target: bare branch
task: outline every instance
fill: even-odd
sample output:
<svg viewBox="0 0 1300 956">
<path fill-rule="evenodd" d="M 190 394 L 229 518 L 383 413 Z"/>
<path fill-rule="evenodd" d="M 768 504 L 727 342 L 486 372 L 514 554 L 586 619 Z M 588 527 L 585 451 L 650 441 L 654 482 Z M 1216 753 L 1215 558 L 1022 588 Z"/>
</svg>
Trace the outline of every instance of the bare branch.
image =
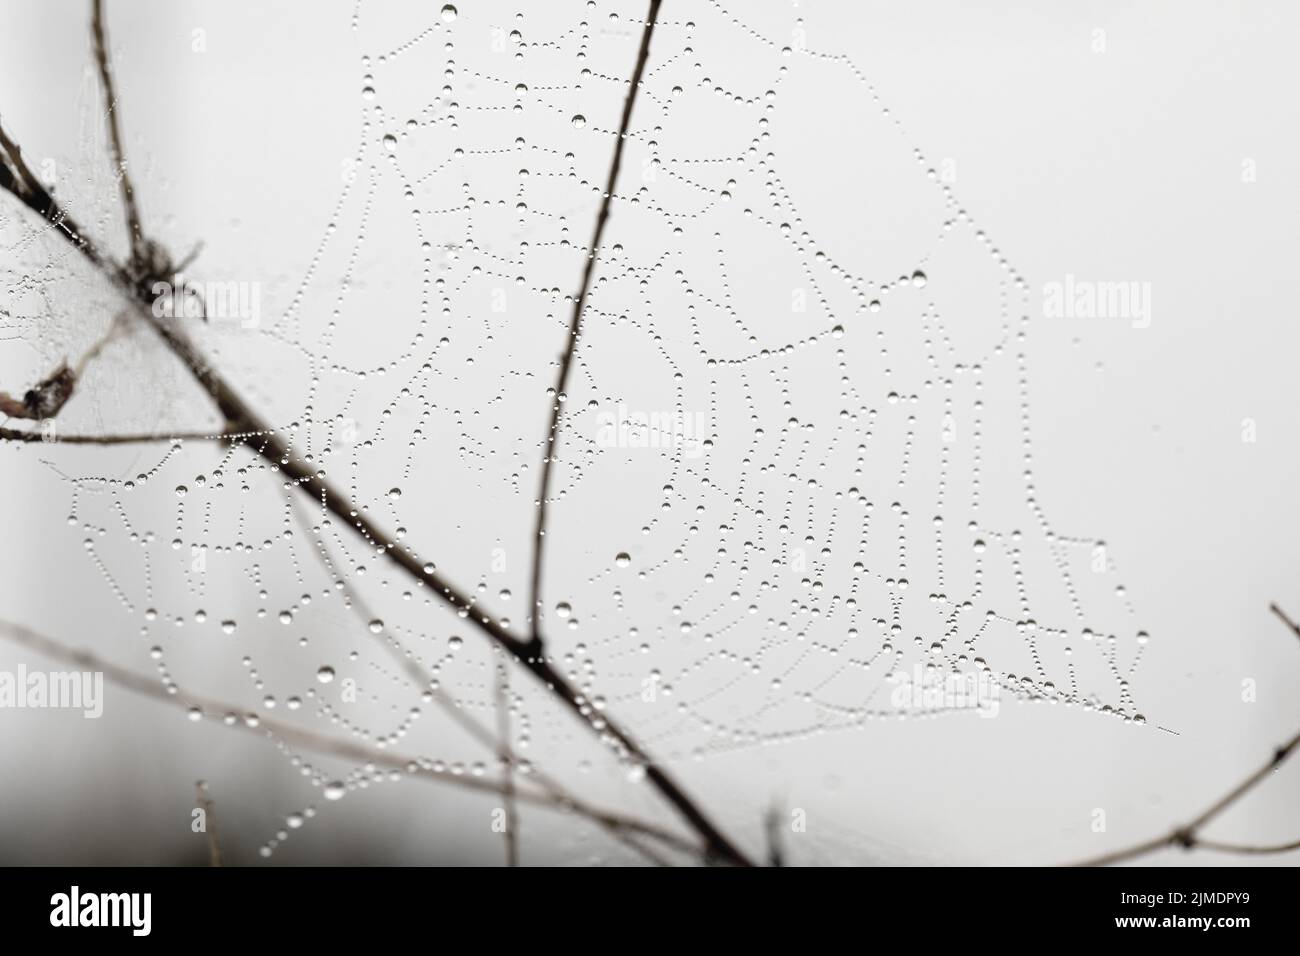
<svg viewBox="0 0 1300 956">
<path fill-rule="evenodd" d="M 575 297 L 566 343 L 554 389 L 553 401 L 543 454 L 534 541 L 530 601 L 533 622 L 531 638 L 539 655 L 545 642 L 542 631 L 542 585 L 547 517 L 552 469 L 558 450 L 561 410 L 566 398 L 567 383 L 581 330 L 582 315 L 595 267 L 603 234 L 608 220 L 631 117 L 647 61 L 661 0 L 651 0 L 616 139 L 614 152 L 578 292 Z"/>
<path fill-rule="evenodd" d="M 349 740 L 331 737 L 259 715 L 256 720 L 238 720 L 229 726 L 307 750 L 343 759 L 401 770 L 419 778 L 484 793 L 502 794 L 502 785 L 486 779 L 455 774 L 448 770 L 438 770 L 422 759 L 368 746 Z M 243 713 L 243 707 L 181 691 L 173 693 L 156 680 L 118 666 L 90 652 L 76 650 L 21 625 L 0 619 L 0 637 L 45 656 L 80 668 L 102 673 L 109 682 L 172 706 L 208 716 Z M 518 799 L 539 806 L 571 811 L 609 829 L 658 840 L 685 853 L 696 854 L 699 850 L 697 846 L 658 826 L 570 798 L 563 799 L 529 789 L 517 790 Z"/>
<path fill-rule="evenodd" d="M 514 791 L 513 760 L 509 758 L 511 728 L 509 712 L 509 678 L 506 661 L 497 662 L 496 707 L 498 722 L 498 732 L 503 760 L 503 787 L 505 822 L 504 836 L 508 866 L 515 867 L 519 865 L 518 837 L 518 817 Z"/>
<path fill-rule="evenodd" d="M 114 318 L 105 334 L 87 350 L 74 367 L 69 365 L 66 358 L 55 371 L 26 392 L 21 400 L 17 399 L 0 390 L 0 412 L 10 417 L 22 419 L 42 420 L 55 418 L 73 396 L 77 384 L 87 367 L 118 334 L 122 325 L 120 314 Z"/>
<path fill-rule="evenodd" d="M 1189 823 L 1164 835 L 1139 844 L 1074 864 L 1076 866 L 1101 866 L 1127 861 L 1157 850 L 1177 846 L 1189 849 L 1206 844 L 1199 838 L 1198 831 L 1234 804 L 1278 768 L 1300 745 L 1300 732 L 1276 750 L 1269 761 L 1249 776 L 1241 783 Z"/>
<path fill-rule="evenodd" d="M 67 214 L 31 172 L 22 157 L 21 150 L 0 125 L 0 188 L 11 193 L 21 202 L 51 224 L 58 232 L 96 266 L 103 267 L 107 264 L 98 248 Z"/>
<path fill-rule="evenodd" d="M 1288 843 L 1273 845 L 1240 845 L 1207 840 L 1197 840 L 1196 847 L 1221 852 L 1249 855 L 1257 855 L 1282 853 L 1300 849 L 1300 839 Z"/>
<path fill-rule="evenodd" d="M 55 417 L 72 396 L 78 376 L 65 361 L 52 373 L 25 392 L 21 399 L 14 398 L 5 392 L 0 392 L 0 413 L 10 417 L 22 419 L 41 420 Z"/>
<path fill-rule="evenodd" d="M 92 31 L 95 56 L 103 93 L 104 111 L 110 134 L 109 142 L 112 160 L 120 186 L 133 260 L 139 260 L 145 241 L 133 185 L 124 156 L 116 106 L 117 100 L 114 81 L 109 61 L 108 46 L 104 24 L 102 0 L 92 0 Z"/>
<path fill-rule="evenodd" d="M 105 446 L 150 443 L 171 443 L 183 441 L 205 441 L 220 440 L 243 441 L 248 433 L 229 430 L 201 432 L 126 434 L 86 435 L 61 435 L 57 433 L 44 434 L 38 431 L 26 431 L 0 426 L 0 441 L 11 441 L 23 443 L 44 443 Z"/>
<path fill-rule="evenodd" d="M 1300 637 L 1300 625 L 1295 622 L 1275 603 L 1270 603 L 1270 610 L 1298 637 Z"/>
<path fill-rule="evenodd" d="M 1074 864 L 1078 866 L 1099 866 L 1128 861 L 1154 851 L 1175 846 L 1191 849 L 1198 847 L 1216 848 L 1225 851 L 1230 845 L 1202 840 L 1198 834 L 1204 827 L 1232 806 L 1274 772 L 1293 753 L 1300 748 L 1300 732 L 1275 750 L 1270 760 L 1187 824 L 1166 834 L 1135 845 Z M 1294 630 L 1295 626 L 1274 602 L 1269 608 Z M 1243 849 L 1236 852 L 1283 852 L 1283 849 Z"/>
</svg>

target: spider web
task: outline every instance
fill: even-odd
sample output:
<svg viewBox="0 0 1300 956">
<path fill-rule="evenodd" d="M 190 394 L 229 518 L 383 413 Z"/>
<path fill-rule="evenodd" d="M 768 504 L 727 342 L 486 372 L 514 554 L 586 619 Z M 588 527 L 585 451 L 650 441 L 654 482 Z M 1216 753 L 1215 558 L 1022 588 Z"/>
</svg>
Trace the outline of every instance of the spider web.
<svg viewBox="0 0 1300 956">
<path fill-rule="evenodd" d="M 564 405 L 542 609 L 550 653 L 596 708 L 617 715 L 655 757 L 674 764 L 907 718 L 973 719 L 1009 704 L 1078 706 L 1130 722 L 1143 722 L 1130 686 L 1147 642 L 1102 541 L 1051 522 L 1051 490 L 1038 487 L 1029 371 L 1030 283 L 977 223 L 852 59 L 808 47 L 797 9 L 669 4 L 658 22 Z M 226 251 L 210 278 L 256 281 L 264 311 L 251 326 L 213 320 L 194 334 L 253 401 L 363 509 L 521 634 L 528 628 L 527 575 L 547 403 L 641 28 L 639 4 L 549 4 L 545 13 L 477 1 L 405 12 L 357 2 L 349 24 L 360 55 L 336 193 L 313 238 L 266 265 L 267 252 Z M 429 693 L 405 676 L 379 642 L 397 642 L 467 709 L 492 724 L 496 658 L 466 623 L 290 490 L 245 448 L 190 442 L 168 448 L 36 451 L 70 491 L 70 523 L 118 616 L 109 625 L 172 686 L 230 681 L 249 712 L 218 716 L 228 724 L 279 708 L 378 745 L 415 747 L 430 766 L 483 776 L 495 763 L 438 724 Z M 69 432 L 182 429 L 204 419 L 203 401 L 143 331 L 111 344 L 85 386 L 98 400 L 71 404 L 59 426 Z M 86 307 L 112 302 L 55 247 L 8 219 L 9 245 L 30 258 L 7 275 L 6 331 L 34 351 L 37 373 L 73 343 L 95 342 L 108 321 L 74 322 L 59 293 Z M 521 674 L 511 682 L 512 747 L 557 776 L 610 763 L 608 755 Z M 401 777 L 366 765 L 343 771 L 281 747 L 309 785 L 328 799 Z M 104 235 L 114 226 L 113 184 L 84 178 L 75 195 Z M 978 700 L 897 695 L 915 683 L 981 688 Z M 318 810 L 314 796 L 261 846 L 268 857 Z M 843 104 L 827 115 L 827 89 Z"/>
</svg>

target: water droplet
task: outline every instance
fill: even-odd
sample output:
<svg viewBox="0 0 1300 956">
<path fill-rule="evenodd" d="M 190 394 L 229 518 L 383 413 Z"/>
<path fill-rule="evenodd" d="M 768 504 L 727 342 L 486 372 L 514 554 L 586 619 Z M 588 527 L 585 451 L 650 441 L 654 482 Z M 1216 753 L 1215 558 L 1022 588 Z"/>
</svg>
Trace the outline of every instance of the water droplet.
<svg viewBox="0 0 1300 956">
<path fill-rule="evenodd" d="M 570 617 L 572 610 L 571 605 L 567 602 L 560 602 L 555 606 L 555 610 L 558 616 L 562 618 L 566 618 Z"/>
<path fill-rule="evenodd" d="M 629 567 L 630 563 L 630 555 L 625 552 L 621 552 L 616 555 L 615 560 L 616 565 L 621 568 Z"/>
<path fill-rule="evenodd" d="M 384 622 L 380 619 L 374 619 L 369 622 L 368 627 L 371 632 L 375 634 L 381 633 L 384 627 Z"/>
<path fill-rule="evenodd" d="M 395 136 L 391 134 L 387 134 L 383 137 L 382 142 L 386 150 L 390 152 L 395 152 L 397 148 L 397 140 Z"/>
<path fill-rule="evenodd" d="M 441 19 L 445 22 L 450 23 L 456 20 L 458 12 L 456 6 L 449 4 L 445 4 L 441 10 Z"/>
<path fill-rule="evenodd" d="M 346 794 L 346 786 L 340 781 L 332 781 L 325 786 L 324 795 L 327 800 L 335 801 L 341 799 Z"/>
<path fill-rule="evenodd" d="M 586 124 L 585 116 L 581 114 L 573 114 L 571 121 L 572 125 L 576 128 L 583 128 Z"/>
<path fill-rule="evenodd" d="M 335 677 L 335 670 L 331 667 L 327 665 L 319 668 L 316 675 L 318 682 L 322 684 L 327 684 L 333 681 Z"/>
<path fill-rule="evenodd" d="M 914 287 L 921 288 L 927 284 L 927 277 L 925 273 L 917 269 L 912 275 L 911 280 Z"/>
</svg>

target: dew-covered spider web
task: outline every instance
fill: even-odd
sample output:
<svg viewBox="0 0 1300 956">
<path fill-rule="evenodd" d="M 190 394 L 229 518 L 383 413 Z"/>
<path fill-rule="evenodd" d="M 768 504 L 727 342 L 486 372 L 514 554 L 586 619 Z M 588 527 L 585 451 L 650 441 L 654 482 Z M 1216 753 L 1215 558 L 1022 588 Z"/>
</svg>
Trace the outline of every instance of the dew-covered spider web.
<svg viewBox="0 0 1300 956">
<path fill-rule="evenodd" d="M 656 28 L 563 407 L 540 612 L 554 664 L 666 766 L 697 768 L 727 755 L 834 734 L 847 753 L 871 726 L 901 719 L 977 720 L 1002 706 L 1073 706 L 1134 723 L 1144 721 L 1130 686 L 1147 640 L 1102 539 L 1053 522 L 1053 488 L 1038 485 L 1031 373 L 1032 283 L 962 204 L 942 164 L 920 151 L 863 64 L 810 41 L 797 5 L 666 2 Z M 288 176 L 256 128 L 233 129 L 239 188 L 165 167 L 160 120 L 135 107 L 146 46 L 116 47 L 121 117 L 145 215 L 175 259 L 204 242 L 188 273 L 220 314 L 186 321 L 200 347 L 284 437 L 371 518 L 517 634 L 527 634 L 531 537 L 551 392 L 644 21 L 640 2 L 393 4 L 358 2 L 321 5 L 322 35 L 309 102 L 286 104 L 310 162 Z M 190 714 L 197 723 L 246 723 L 270 716 L 405 754 L 448 774 L 494 778 L 497 757 L 464 735 L 398 659 L 404 654 L 483 726 L 497 727 L 499 657 L 475 628 L 238 443 L 198 440 L 109 447 L 32 444 L 5 453 L 54 487 L 69 520 L 54 547 L 81 575 L 106 657 L 156 674 L 163 685 L 232 700 L 240 711 Z M 217 432 L 215 412 L 188 375 L 76 255 L 9 204 L 4 215 L 4 383 L 11 392 L 100 345 L 57 423 L 57 434 Z M 607 773 L 638 807 L 654 807 L 636 766 L 619 766 L 596 737 L 517 668 L 506 692 L 512 746 L 528 763 L 576 787 Z M 267 857 L 401 772 L 279 745 L 298 794 L 258 847 Z M 117 183 L 104 162 L 98 86 L 88 76 L 77 152 L 63 163 L 58 193 L 110 250 L 123 251 Z M 744 782 L 715 778 L 696 795 L 726 823 L 753 830 L 760 793 L 731 813 Z M 206 184 L 245 203 L 225 209 L 180 200 Z"/>
</svg>

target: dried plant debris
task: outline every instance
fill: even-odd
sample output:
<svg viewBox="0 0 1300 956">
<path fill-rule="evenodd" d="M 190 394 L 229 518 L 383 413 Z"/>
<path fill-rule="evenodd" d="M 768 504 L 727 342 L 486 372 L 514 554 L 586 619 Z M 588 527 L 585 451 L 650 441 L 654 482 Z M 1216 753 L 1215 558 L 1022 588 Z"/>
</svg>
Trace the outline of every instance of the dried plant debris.
<svg viewBox="0 0 1300 956">
<path fill-rule="evenodd" d="M 0 412 L 12 418 L 39 420 L 55 417 L 73 395 L 77 377 L 65 360 L 56 371 L 29 390 L 19 400 L 5 392 L 0 392 Z"/>
</svg>

